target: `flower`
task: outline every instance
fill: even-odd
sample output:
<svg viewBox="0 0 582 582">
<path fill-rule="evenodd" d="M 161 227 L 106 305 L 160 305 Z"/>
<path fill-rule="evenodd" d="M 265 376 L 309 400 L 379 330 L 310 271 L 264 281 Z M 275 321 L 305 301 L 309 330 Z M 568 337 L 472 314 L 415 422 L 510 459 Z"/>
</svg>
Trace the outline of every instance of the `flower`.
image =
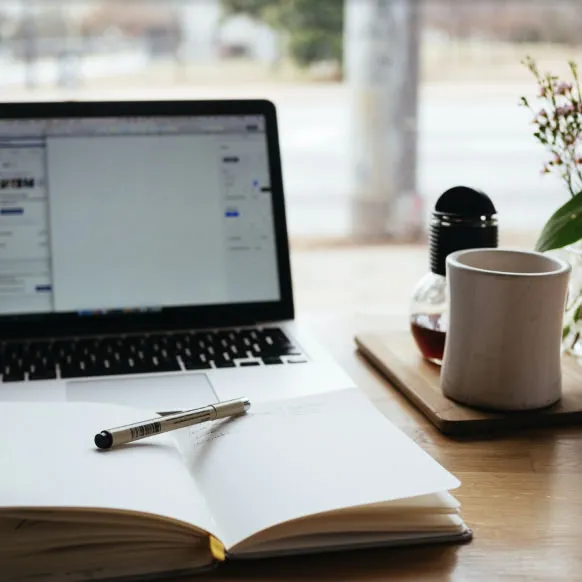
<svg viewBox="0 0 582 582">
<path fill-rule="evenodd" d="M 549 151 L 551 157 L 542 168 L 541 173 L 546 174 L 556 172 L 565 181 L 571 195 L 575 196 L 582 188 L 582 170 L 578 161 L 581 153 L 578 149 L 582 141 L 582 93 L 579 83 L 577 65 L 573 62 L 568 63 L 575 83 L 563 80 L 558 80 L 556 76 L 549 73 L 542 75 L 533 59 L 527 58 L 523 61 L 538 82 L 540 107 L 536 110 L 526 97 L 521 97 L 520 104 L 530 109 L 532 113 L 532 124 L 537 126 L 533 134 L 538 141 Z"/>
<path fill-rule="evenodd" d="M 568 92 L 572 90 L 573 87 L 571 83 L 561 82 L 555 84 L 554 91 L 557 95 L 564 95 Z"/>
<path fill-rule="evenodd" d="M 569 62 L 572 81 L 560 80 L 550 72 L 542 74 L 533 59 L 527 57 L 523 62 L 537 81 L 539 108 L 525 97 L 521 98 L 520 103 L 532 112 L 532 122 L 536 127 L 533 132 L 535 138 L 550 155 L 540 171 L 542 175 L 555 174 L 562 179 L 572 198 L 564 204 L 548 219 L 536 244 L 536 249 L 540 251 L 555 249 L 582 240 L 582 225 L 580 221 L 582 214 L 582 92 L 577 67 L 574 62 Z"/>
<path fill-rule="evenodd" d="M 566 105 L 557 107 L 555 111 L 555 117 L 564 117 L 576 111 L 574 105 L 570 103 Z"/>
</svg>

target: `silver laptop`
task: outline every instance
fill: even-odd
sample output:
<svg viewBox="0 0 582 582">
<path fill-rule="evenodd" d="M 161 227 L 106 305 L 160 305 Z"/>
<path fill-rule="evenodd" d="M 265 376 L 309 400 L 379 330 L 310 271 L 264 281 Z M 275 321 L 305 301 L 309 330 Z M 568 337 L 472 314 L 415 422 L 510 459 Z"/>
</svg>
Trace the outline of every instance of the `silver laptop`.
<svg viewBox="0 0 582 582">
<path fill-rule="evenodd" d="M 160 412 L 180 410 L 240 396 L 263 400 L 344 388 L 354 385 L 324 351 L 295 325 L 283 191 L 275 107 L 268 101 L 23 103 L 2 105 L 0 116 L 0 400 L 68 400 L 117 402 Z"/>
</svg>

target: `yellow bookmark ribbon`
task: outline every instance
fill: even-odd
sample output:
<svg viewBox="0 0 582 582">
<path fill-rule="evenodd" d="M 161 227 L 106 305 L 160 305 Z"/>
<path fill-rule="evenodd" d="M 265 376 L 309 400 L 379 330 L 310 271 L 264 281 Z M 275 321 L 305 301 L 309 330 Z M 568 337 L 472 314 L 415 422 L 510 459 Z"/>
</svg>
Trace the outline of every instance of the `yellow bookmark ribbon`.
<svg viewBox="0 0 582 582">
<path fill-rule="evenodd" d="M 219 561 L 224 562 L 226 558 L 226 553 L 224 545 L 216 538 L 211 535 L 209 539 L 209 545 L 211 553 L 215 560 Z"/>
</svg>

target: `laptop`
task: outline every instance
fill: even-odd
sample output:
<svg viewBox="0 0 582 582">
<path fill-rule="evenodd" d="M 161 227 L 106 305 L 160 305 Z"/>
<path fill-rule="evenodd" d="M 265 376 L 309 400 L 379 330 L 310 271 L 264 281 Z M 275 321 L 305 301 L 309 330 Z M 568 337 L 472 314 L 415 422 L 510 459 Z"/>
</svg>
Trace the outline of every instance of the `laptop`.
<svg viewBox="0 0 582 582">
<path fill-rule="evenodd" d="M 10 103 L 0 109 L 0 401 L 87 401 L 120 403 L 160 412 L 183 410 L 244 395 L 255 401 L 285 398 L 351 387 L 354 383 L 295 321 L 276 112 L 272 103 L 260 100 L 223 101 Z"/>
</svg>

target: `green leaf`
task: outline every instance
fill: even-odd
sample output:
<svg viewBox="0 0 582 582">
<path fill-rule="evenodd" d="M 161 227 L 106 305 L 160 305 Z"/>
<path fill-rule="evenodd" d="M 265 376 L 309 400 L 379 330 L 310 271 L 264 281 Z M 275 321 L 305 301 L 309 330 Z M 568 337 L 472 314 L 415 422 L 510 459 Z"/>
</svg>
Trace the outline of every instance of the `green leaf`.
<svg viewBox="0 0 582 582">
<path fill-rule="evenodd" d="M 559 208 L 549 219 L 546 223 L 536 243 L 536 250 L 540 252 L 561 248 L 582 239 L 582 191 L 574 196 Z"/>
</svg>

